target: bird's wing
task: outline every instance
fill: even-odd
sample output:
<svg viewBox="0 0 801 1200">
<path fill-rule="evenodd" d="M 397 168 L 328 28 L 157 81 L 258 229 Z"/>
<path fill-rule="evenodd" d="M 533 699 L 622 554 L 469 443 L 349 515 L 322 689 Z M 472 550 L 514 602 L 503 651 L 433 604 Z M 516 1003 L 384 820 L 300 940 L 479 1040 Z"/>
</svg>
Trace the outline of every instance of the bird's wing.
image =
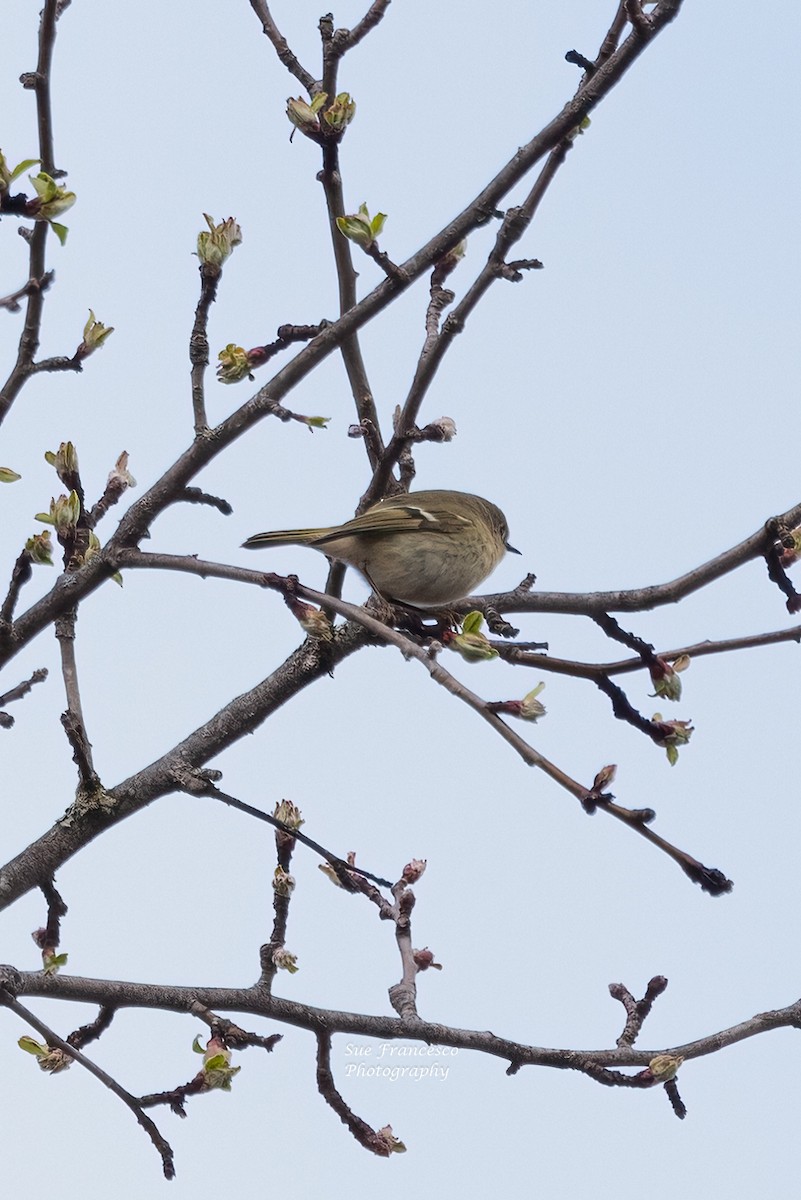
<svg viewBox="0 0 801 1200">
<path fill-rule="evenodd" d="M 468 518 L 456 515 L 451 511 L 434 505 L 425 507 L 411 502 L 380 504 L 316 539 L 315 544 L 320 545 L 354 534 L 382 534 L 423 530 L 430 532 L 452 533 L 472 523 Z"/>
</svg>

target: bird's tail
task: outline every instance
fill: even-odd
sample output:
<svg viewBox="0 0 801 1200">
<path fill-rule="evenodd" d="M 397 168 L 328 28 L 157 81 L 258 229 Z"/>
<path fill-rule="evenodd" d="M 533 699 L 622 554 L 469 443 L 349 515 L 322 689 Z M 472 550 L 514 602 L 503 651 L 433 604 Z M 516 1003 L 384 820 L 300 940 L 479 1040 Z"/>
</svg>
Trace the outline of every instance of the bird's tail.
<svg viewBox="0 0 801 1200">
<path fill-rule="evenodd" d="M 249 548 L 253 549 L 271 546 L 290 545 L 308 545 L 313 543 L 321 533 L 320 529 L 298 529 L 258 533 L 250 537 L 242 544 L 244 548 Z"/>
</svg>

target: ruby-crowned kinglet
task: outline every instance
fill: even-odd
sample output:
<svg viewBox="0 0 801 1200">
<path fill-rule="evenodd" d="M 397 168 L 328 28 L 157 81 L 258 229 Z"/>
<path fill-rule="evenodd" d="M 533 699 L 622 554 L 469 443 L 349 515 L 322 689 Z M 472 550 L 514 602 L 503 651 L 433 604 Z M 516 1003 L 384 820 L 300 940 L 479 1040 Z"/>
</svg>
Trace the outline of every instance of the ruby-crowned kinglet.
<svg viewBox="0 0 801 1200">
<path fill-rule="evenodd" d="M 507 543 L 508 527 L 503 513 L 492 503 L 475 495 L 445 490 L 433 490 L 390 496 L 340 526 L 259 533 L 247 539 L 244 548 L 293 544 L 308 546 L 358 569 L 378 592 L 387 598 L 422 607 L 435 607 L 449 604 L 471 593 L 497 566 L 506 551 L 520 553 Z"/>
</svg>

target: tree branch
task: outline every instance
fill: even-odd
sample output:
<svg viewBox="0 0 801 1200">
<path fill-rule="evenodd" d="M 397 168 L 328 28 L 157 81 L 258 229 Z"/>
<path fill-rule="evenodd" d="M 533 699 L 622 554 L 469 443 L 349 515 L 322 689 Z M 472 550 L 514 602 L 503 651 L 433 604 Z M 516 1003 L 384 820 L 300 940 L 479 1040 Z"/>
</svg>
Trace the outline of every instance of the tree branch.
<svg viewBox="0 0 801 1200">
<path fill-rule="evenodd" d="M 315 1033 L 362 1035 L 388 1041 L 397 1039 L 481 1052 L 516 1064 L 587 1071 L 597 1068 L 646 1068 L 653 1058 L 663 1053 L 689 1060 L 707 1056 L 744 1040 L 781 1028 L 801 1029 L 801 999 L 782 1009 L 760 1013 L 736 1025 L 674 1047 L 635 1050 L 631 1045 L 600 1050 L 573 1050 L 535 1046 L 499 1037 L 488 1031 L 463 1029 L 423 1020 L 409 1022 L 396 1017 L 326 1009 L 269 995 L 263 988 L 215 988 L 94 979 L 63 975 L 49 976 L 39 972 L 19 972 L 18 994 L 105 1005 L 123 1003 L 129 1007 L 189 1013 L 196 1002 L 214 1010 L 230 1010 L 276 1020 Z"/>
<path fill-rule="evenodd" d="M 131 1110 L 139 1124 L 145 1131 L 161 1157 L 163 1173 L 166 1179 L 172 1179 L 175 1174 L 174 1161 L 172 1149 L 155 1124 L 143 1110 L 139 1102 L 111 1076 L 67 1041 L 61 1038 L 30 1011 L 0 986 L 0 1004 L 8 1008 L 44 1037 L 48 1046 L 58 1048 L 97 1078 Z"/>
</svg>

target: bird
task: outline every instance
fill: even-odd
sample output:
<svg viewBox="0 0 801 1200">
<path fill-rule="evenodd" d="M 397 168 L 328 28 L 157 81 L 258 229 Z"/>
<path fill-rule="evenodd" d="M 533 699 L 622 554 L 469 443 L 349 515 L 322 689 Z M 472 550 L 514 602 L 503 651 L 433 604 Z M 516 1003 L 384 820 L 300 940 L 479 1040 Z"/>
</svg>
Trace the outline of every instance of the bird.
<svg viewBox="0 0 801 1200">
<path fill-rule="evenodd" d="M 427 490 L 389 496 L 342 525 L 258 533 L 248 538 L 242 546 L 249 549 L 283 545 L 305 545 L 359 570 L 371 586 L 386 599 L 422 608 L 434 608 L 448 605 L 470 594 L 497 566 L 506 552 L 521 553 L 508 543 L 509 532 L 506 517 L 494 503 L 473 494 L 447 490 Z"/>
</svg>

